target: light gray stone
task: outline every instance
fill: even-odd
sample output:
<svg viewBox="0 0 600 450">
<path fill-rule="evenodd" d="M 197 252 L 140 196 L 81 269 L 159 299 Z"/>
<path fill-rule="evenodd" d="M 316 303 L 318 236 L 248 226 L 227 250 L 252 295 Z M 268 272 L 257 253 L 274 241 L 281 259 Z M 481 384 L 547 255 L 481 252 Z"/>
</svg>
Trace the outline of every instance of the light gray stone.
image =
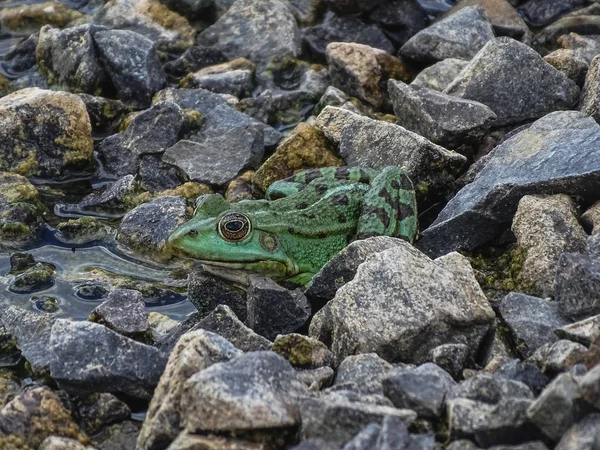
<svg viewBox="0 0 600 450">
<path fill-rule="evenodd" d="M 422 70 L 411 83 L 411 85 L 418 86 L 442 92 L 460 73 L 469 63 L 469 61 L 455 58 L 449 58 L 438 62 Z"/>
<path fill-rule="evenodd" d="M 600 315 L 597 315 L 578 322 L 566 325 L 554 331 L 556 334 L 563 339 L 568 339 L 574 342 L 580 343 L 587 347 L 589 347 L 596 339 L 600 337 Z"/>
</svg>

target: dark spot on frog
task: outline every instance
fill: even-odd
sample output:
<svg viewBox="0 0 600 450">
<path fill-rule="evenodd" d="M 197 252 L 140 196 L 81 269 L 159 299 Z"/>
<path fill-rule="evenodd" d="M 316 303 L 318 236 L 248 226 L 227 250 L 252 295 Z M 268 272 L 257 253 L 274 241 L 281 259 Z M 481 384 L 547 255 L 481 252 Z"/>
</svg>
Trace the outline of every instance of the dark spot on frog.
<svg viewBox="0 0 600 450">
<path fill-rule="evenodd" d="M 335 178 L 340 179 L 348 179 L 349 177 L 349 171 L 347 167 L 340 167 L 336 169 L 335 174 Z"/>
<path fill-rule="evenodd" d="M 295 232 L 294 228 L 293 227 L 289 227 L 287 231 L 288 231 L 289 234 L 294 234 Z"/>
<path fill-rule="evenodd" d="M 338 217 L 338 222 L 341 223 L 346 223 L 347 221 L 347 217 L 342 214 L 341 213 Z"/>
<path fill-rule="evenodd" d="M 318 169 L 314 169 L 316 170 L 311 170 L 305 173 L 305 183 L 307 184 L 316 179 L 321 177 L 321 171 Z"/>
<path fill-rule="evenodd" d="M 306 209 L 308 207 L 308 203 L 306 202 L 302 202 L 295 205 L 295 207 L 296 209 L 301 210 Z"/>
<path fill-rule="evenodd" d="M 348 244 L 354 241 L 356 237 L 357 238 L 358 238 L 351 234 L 349 234 L 346 236 L 346 240 L 347 244 Z"/>
<path fill-rule="evenodd" d="M 319 239 L 323 239 L 327 237 L 327 233 L 323 232 L 319 232 L 317 235 L 318 240 Z"/>
<path fill-rule="evenodd" d="M 411 217 L 415 214 L 414 209 L 409 205 L 401 203 L 397 209 L 397 216 L 398 220 L 403 220 L 404 218 Z"/>
<path fill-rule="evenodd" d="M 363 169 L 359 169 L 359 172 L 360 178 L 358 181 L 361 183 L 367 183 L 367 184 L 371 181 L 369 176 Z"/>
<path fill-rule="evenodd" d="M 325 184 L 316 184 L 315 186 L 314 184 L 315 191 L 317 195 L 321 196 L 325 194 L 327 192 L 328 188 Z"/>
<path fill-rule="evenodd" d="M 395 206 L 395 201 L 393 197 L 389 191 L 385 188 L 383 188 L 379 191 L 378 195 L 384 199 L 388 205 L 395 209 L 396 205 Z"/>
<path fill-rule="evenodd" d="M 379 234 L 375 232 L 364 232 L 366 233 L 361 233 L 357 235 L 357 239 L 365 239 L 376 236 L 379 236 Z"/>
<path fill-rule="evenodd" d="M 401 188 L 404 190 L 411 191 L 413 190 L 413 187 L 411 182 L 408 176 L 404 175 L 403 175 L 400 180 L 401 184 Z"/>
<path fill-rule="evenodd" d="M 400 185 L 396 179 L 393 179 L 390 184 L 393 189 L 399 189 L 400 187 Z"/>
<path fill-rule="evenodd" d="M 367 205 L 363 207 L 363 215 L 371 214 L 377 217 L 383 224 L 387 228 L 390 223 L 390 219 L 389 215 L 385 210 L 385 209 L 374 206 Z"/>
<path fill-rule="evenodd" d="M 349 201 L 348 196 L 345 194 L 337 194 L 332 197 L 332 204 L 337 205 L 348 205 Z"/>
</svg>

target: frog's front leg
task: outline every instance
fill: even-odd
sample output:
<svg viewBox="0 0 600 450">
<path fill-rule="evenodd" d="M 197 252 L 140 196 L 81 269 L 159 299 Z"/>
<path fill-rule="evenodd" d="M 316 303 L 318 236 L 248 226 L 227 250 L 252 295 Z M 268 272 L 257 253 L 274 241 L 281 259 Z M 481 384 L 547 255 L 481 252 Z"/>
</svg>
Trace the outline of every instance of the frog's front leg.
<svg viewBox="0 0 600 450">
<path fill-rule="evenodd" d="M 373 236 L 384 235 L 398 237 L 405 239 L 412 243 L 416 237 L 418 229 L 417 216 L 417 209 L 414 189 L 411 181 L 401 168 L 394 166 L 390 166 L 383 169 L 373 180 L 370 189 L 364 194 L 362 210 L 357 227 L 357 239 L 362 239 Z"/>
</svg>

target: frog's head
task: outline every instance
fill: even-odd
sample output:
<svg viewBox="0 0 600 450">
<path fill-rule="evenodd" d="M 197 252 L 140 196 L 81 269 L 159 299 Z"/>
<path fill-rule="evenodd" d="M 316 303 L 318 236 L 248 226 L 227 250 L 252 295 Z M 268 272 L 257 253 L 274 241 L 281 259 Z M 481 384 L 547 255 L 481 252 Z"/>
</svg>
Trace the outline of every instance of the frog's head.
<svg viewBox="0 0 600 450">
<path fill-rule="evenodd" d="M 250 271 L 278 278 L 286 277 L 298 273 L 298 268 L 282 249 L 277 235 L 253 227 L 253 214 L 237 211 L 217 193 L 203 198 L 197 208 L 193 218 L 179 226 L 170 236 L 168 242 L 178 255 L 196 259 L 209 266 L 227 269 Z"/>
</svg>

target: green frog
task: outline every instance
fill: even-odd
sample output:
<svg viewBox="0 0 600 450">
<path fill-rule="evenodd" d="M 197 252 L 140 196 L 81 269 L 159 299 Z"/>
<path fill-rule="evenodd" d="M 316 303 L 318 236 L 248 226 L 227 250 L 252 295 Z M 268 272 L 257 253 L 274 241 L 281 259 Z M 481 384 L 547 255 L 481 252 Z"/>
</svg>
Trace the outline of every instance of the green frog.
<svg viewBox="0 0 600 450">
<path fill-rule="evenodd" d="M 333 167 L 303 171 L 289 178 L 275 182 L 268 189 L 264 200 L 246 200 L 230 204 L 219 193 L 202 196 L 197 200 L 194 217 L 181 225 L 169 236 L 169 243 L 177 254 L 199 260 L 210 271 L 224 277 L 241 281 L 240 273 L 257 273 L 278 280 L 287 280 L 298 285 L 306 285 L 325 263 L 352 241 L 378 235 L 392 236 L 406 239 L 412 243 L 417 233 L 417 218 L 415 194 L 411 181 L 399 167 L 390 166 L 380 170 L 352 167 Z"/>
</svg>

